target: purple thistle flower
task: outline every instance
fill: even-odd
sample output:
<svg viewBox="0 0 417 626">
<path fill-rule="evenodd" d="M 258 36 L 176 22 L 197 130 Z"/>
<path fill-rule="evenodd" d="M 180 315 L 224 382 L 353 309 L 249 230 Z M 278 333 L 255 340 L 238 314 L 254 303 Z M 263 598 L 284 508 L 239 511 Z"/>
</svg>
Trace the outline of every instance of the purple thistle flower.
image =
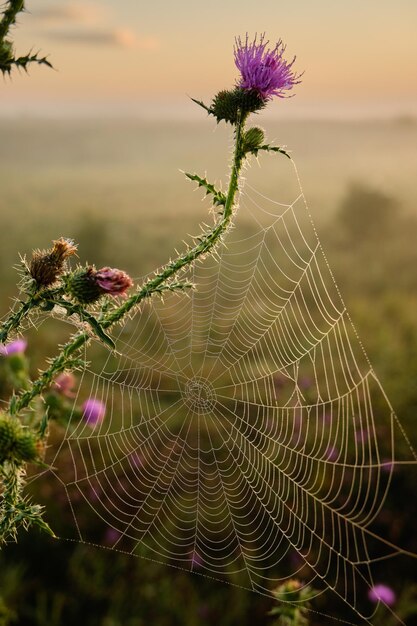
<svg viewBox="0 0 417 626">
<path fill-rule="evenodd" d="M 283 58 L 286 47 L 280 39 L 273 49 L 267 48 L 269 41 L 264 39 L 266 34 L 262 34 L 258 43 L 257 35 L 251 44 L 247 34 L 244 44 L 240 38 L 236 38 L 236 43 L 234 53 L 236 66 L 242 75 L 238 85 L 242 89 L 256 91 L 265 101 L 275 96 L 282 98 L 286 97 L 285 92 L 291 90 L 293 86 L 300 83 L 301 74 L 296 75 L 292 69 L 296 56 L 290 63 Z"/>
<path fill-rule="evenodd" d="M 18 339 L 9 343 L 5 345 L 0 345 L 0 355 L 9 356 L 18 353 L 24 353 L 27 347 L 27 340 L 23 339 Z"/>
<path fill-rule="evenodd" d="M 88 398 L 82 405 L 83 416 L 85 420 L 90 426 L 94 426 L 102 422 L 105 416 L 106 410 L 106 406 L 100 401 L 94 398 Z"/>
<path fill-rule="evenodd" d="M 391 607 L 395 603 L 396 599 L 396 594 L 391 588 L 386 585 L 382 584 L 379 584 L 372 586 L 368 593 L 368 597 L 371 602 L 376 603 L 380 601 Z"/>
<path fill-rule="evenodd" d="M 127 290 L 133 285 L 133 281 L 128 274 L 121 270 L 105 267 L 95 272 L 95 281 L 102 291 L 112 296 L 125 295 Z"/>
</svg>

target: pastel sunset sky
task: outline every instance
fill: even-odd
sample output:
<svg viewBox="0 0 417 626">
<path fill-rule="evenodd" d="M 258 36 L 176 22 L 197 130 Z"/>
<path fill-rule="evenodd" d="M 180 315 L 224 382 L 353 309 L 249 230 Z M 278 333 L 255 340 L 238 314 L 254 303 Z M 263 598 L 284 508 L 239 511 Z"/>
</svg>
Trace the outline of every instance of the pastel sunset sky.
<svg viewBox="0 0 417 626">
<path fill-rule="evenodd" d="M 286 44 L 288 58 L 297 55 L 296 70 L 306 72 L 294 98 L 276 104 L 274 110 L 286 116 L 354 116 L 413 115 L 417 113 L 417 0 L 95 0 L 27 0 L 28 11 L 14 31 L 17 52 L 22 54 L 32 48 L 48 55 L 57 71 L 43 67 L 31 69 L 29 77 L 15 73 L 12 80 L 4 80 L 0 87 L 0 114 L 45 112 L 54 115 L 93 113 L 98 115 L 135 113 L 152 115 L 158 113 L 187 114 L 189 107 L 188 95 L 208 100 L 217 90 L 233 85 L 237 74 L 233 61 L 233 43 L 235 35 L 265 31 L 272 43 L 281 37 Z"/>
</svg>

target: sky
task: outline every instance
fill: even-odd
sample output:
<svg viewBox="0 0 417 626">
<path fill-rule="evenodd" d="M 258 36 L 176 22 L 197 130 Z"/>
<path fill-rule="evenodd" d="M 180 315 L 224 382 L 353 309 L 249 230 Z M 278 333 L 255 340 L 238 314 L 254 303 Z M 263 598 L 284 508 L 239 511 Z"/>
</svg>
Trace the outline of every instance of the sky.
<svg viewBox="0 0 417 626">
<path fill-rule="evenodd" d="M 417 115 L 417 0 L 175 0 L 27 0 L 27 11 L 13 32 L 17 52 L 23 54 L 32 48 L 48 55 L 56 70 L 33 66 L 29 76 L 16 74 L 0 83 L 0 114 L 92 115 L 187 115 L 190 110 L 189 96 L 209 100 L 219 90 L 233 85 L 238 75 L 233 60 L 234 36 L 265 32 L 272 44 L 280 38 L 287 44 L 287 57 L 297 56 L 295 68 L 304 72 L 302 84 L 297 87 L 295 97 L 275 104 L 273 111 L 288 117 L 369 117 Z"/>
</svg>

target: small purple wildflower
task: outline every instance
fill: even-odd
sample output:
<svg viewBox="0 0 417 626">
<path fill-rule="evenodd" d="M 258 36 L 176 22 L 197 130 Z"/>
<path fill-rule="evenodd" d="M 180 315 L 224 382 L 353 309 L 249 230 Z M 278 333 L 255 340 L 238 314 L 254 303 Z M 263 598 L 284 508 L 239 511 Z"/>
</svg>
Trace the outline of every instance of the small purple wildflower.
<svg viewBox="0 0 417 626">
<path fill-rule="evenodd" d="M 105 532 L 104 537 L 104 541 L 106 545 L 113 545 L 120 539 L 121 535 L 121 533 L 117 530 L 112 527 L 108 527 Z"/>
<path fill-rule="evenodd" d="M 5 345 L 0 345 L 0 355 L 8 356 L 19 353 L 24 353 L 27 347 L 27 340 L 23 339 L 18 339 L 9 343 Z"/>
<path fill-rule="evenodd" d="M 106 411 L 106 406 L 100 401 L 94 398 L 88 398 L 82 405 L 83 416 L 85 420 L 90 426 L 94 426 L 103 421 Z"/>
<path fill-rule="evenodd" d="M 283 57 L 286 47 L 280 39 L 273 49 L 267 48 L 269 41 L 264 39 L 266 34 L 262 34 L 258 43 L 256 35 L 253 42 L 249 43 L 248 34 L 244 43 L 240 38 L 236 38 L 236 43 L 234 53 L 236 66 L 242 75 L 238 85 L 242 89 L 256 91 L 265 101 L 275 96 L 282 98 L 286 97 L 285 92 L 291 90 L 295 85 L 300 83 L 301 74 L 295 74 L 292 68 L 296 57 L 290 62 L 286 61 Z"/>
<path fill-rule="evenodd" d="M 388 586 L 383 584 L 379 584 L 372 586 L 368 593 L 368 597 L 371 602 L 376 603 L 380 601 L 391 607 L 395 603 L 396 599 L 396 595 L 394 591 Z"/>
<path fill-rule="evenodd" d="M 196 551 L 192 551 L 190 554 L 190 558 L 191 564 L 193 569 L 197 569 L 201 568 L 203 564 L 203 560 L 201 556 Z"/>
<path fill-rule="evenodd" d="M 332 446 L 326 450 L 325 457 L 328 461 L 336 461 L 339 457 L 339 451 L 337 447 Z"/>
<path fill-rule="evenodd" d="M 386 458 L 387 459 L 383 459 L 382 462 L 381 467 L 383 471 L 387 473 L 391 473 L 395 468 L 395 463 L 392 459 Z"/>
</svg>

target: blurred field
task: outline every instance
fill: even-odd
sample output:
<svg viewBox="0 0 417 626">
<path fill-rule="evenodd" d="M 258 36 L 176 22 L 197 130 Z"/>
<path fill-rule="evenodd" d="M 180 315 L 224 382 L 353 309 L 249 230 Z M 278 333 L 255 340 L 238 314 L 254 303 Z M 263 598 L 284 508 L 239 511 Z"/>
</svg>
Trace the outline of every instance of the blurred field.
<svg viewBox="0 0 417 626">
<path fill-rule="evenodd" d="M 23 119 L 0 122 L 0 212 L 4 237 L 0 252 L 0 276 L 2 283 L 9 285 L 13 278 L 11 267 L 17 260 L 17 251 L 24 253 L 35 247 L 46 246 L 51 239 L 61 235 L 74 237 L 79 241 L 83 257 L 92 262 L 122 265 L 136 276 L 142 275 L 165 260 L 174 244 L 179 244 L 187 232 L 196 232 L 198 222 L 207 218 L 207 209 L 178 170 L 207 172 L 209 179 L 227 183 L 230 137 L 230 128 L 217 127 L 211 119 L 200 123 L 120 121 L 52 121 Z M 417 173 L 417 122 L 399 119 L 385 122 L 266 122 L 267 137 L 292 150 L 314 218 L 319 225 L 328 222 L 335 213 L 350 182 L 359 181 L 397 197 L 406 212 L 417 214 L 417 190 L 414 183 Z M 283 173 L 282 157 L 262 156 L 247 172 L 247 180 L 263 193 L 282 203 L 291 198 L 294 190 Z"/>
<path fill-rule="evenodd" d="M 51 240 L 61 236 L 73 237 L 80 244 L 80 259 L 96 264 L 118 266 L 139 278 L 167 260 L 189 233 L 198 234 L 198 223 L 209 220 L 206 204 L 178 170 L 194 171 L 226 185 L 231 131 L 206 120 L 200 123 L 120 121 L 28 120 L 0 121 L 0 210 L 3 242 L 0 251 L 1 314 L 5 313 L 11 297 L 16 294 L 14 265 L 19 253 L 28 254 L 32 248 L 48 246 Z M 291 149 L 326 255 L 375 369 L 413 443 L 417 404 L 417 244 L 417 151 L 417 123 L 410 119 L 373 122 L 263 122 L 268 138 Z M 55 548 L 43 541 L 25 544 L 10 554 L 18 565 L 4 570 L 0 581 L 13 605 L 19 597 L 16 581 L 21 579 L 26 594 L 34 587 L 37 610 L 23 599 L 23 614 L 30 625 L 69 624 L 83 612 L 84 624 L 105 626 L 185 624 L 218 623 L 224 625 L 270 623 L 265 615 L 270 605 L 264 600 L 233 590 L 233 603 L 224 611 L 225 602 L 231 600 L 226 587 L 150 565 L 148 573 L 121 555 L 90 553 L 82 546 L 73 547 L 63 543 Z M 299 192 L 288 161 L 281 155 L 263 155 L 244 173 L 249 184 L 265 195 L 284 203 L 295 199 Z M 405 536 L 409 550 L 417 550 L 410 533 L 415 513 L 413 477 L 397 477 L 399 487 L 390 503 L 400 517 L 386 521 L 393 538 Z M 53 349 L 62 336 L 59 323 L 53 322 L 30 335 L 31 355 L 40 354 L 33 370 L 43 362 L 40 355 Z M 50 581 L 50 572 L 43 566 L 35 568 L 43 544 L 63 579 Z M 111 575 L 111 567 L 138 586 L 138 596 L 130 606 L 123 585 Z M 78 608 L 62 587 L 74 584 L 78 591 Z M 244 199 L 238 227 L 246 228 Z M 387 573 L 387 582 L 395 583 L 400 571 Z M 415 575 L 410 567 L 406 591 Z M 42 590 L 42 580 L 48 580 L 48 593 Z M 59 501 L 52 495 L 56 507 L 59 516 Z M 182 606 L 186 597 L 190 606 Z"/>
</svg>

